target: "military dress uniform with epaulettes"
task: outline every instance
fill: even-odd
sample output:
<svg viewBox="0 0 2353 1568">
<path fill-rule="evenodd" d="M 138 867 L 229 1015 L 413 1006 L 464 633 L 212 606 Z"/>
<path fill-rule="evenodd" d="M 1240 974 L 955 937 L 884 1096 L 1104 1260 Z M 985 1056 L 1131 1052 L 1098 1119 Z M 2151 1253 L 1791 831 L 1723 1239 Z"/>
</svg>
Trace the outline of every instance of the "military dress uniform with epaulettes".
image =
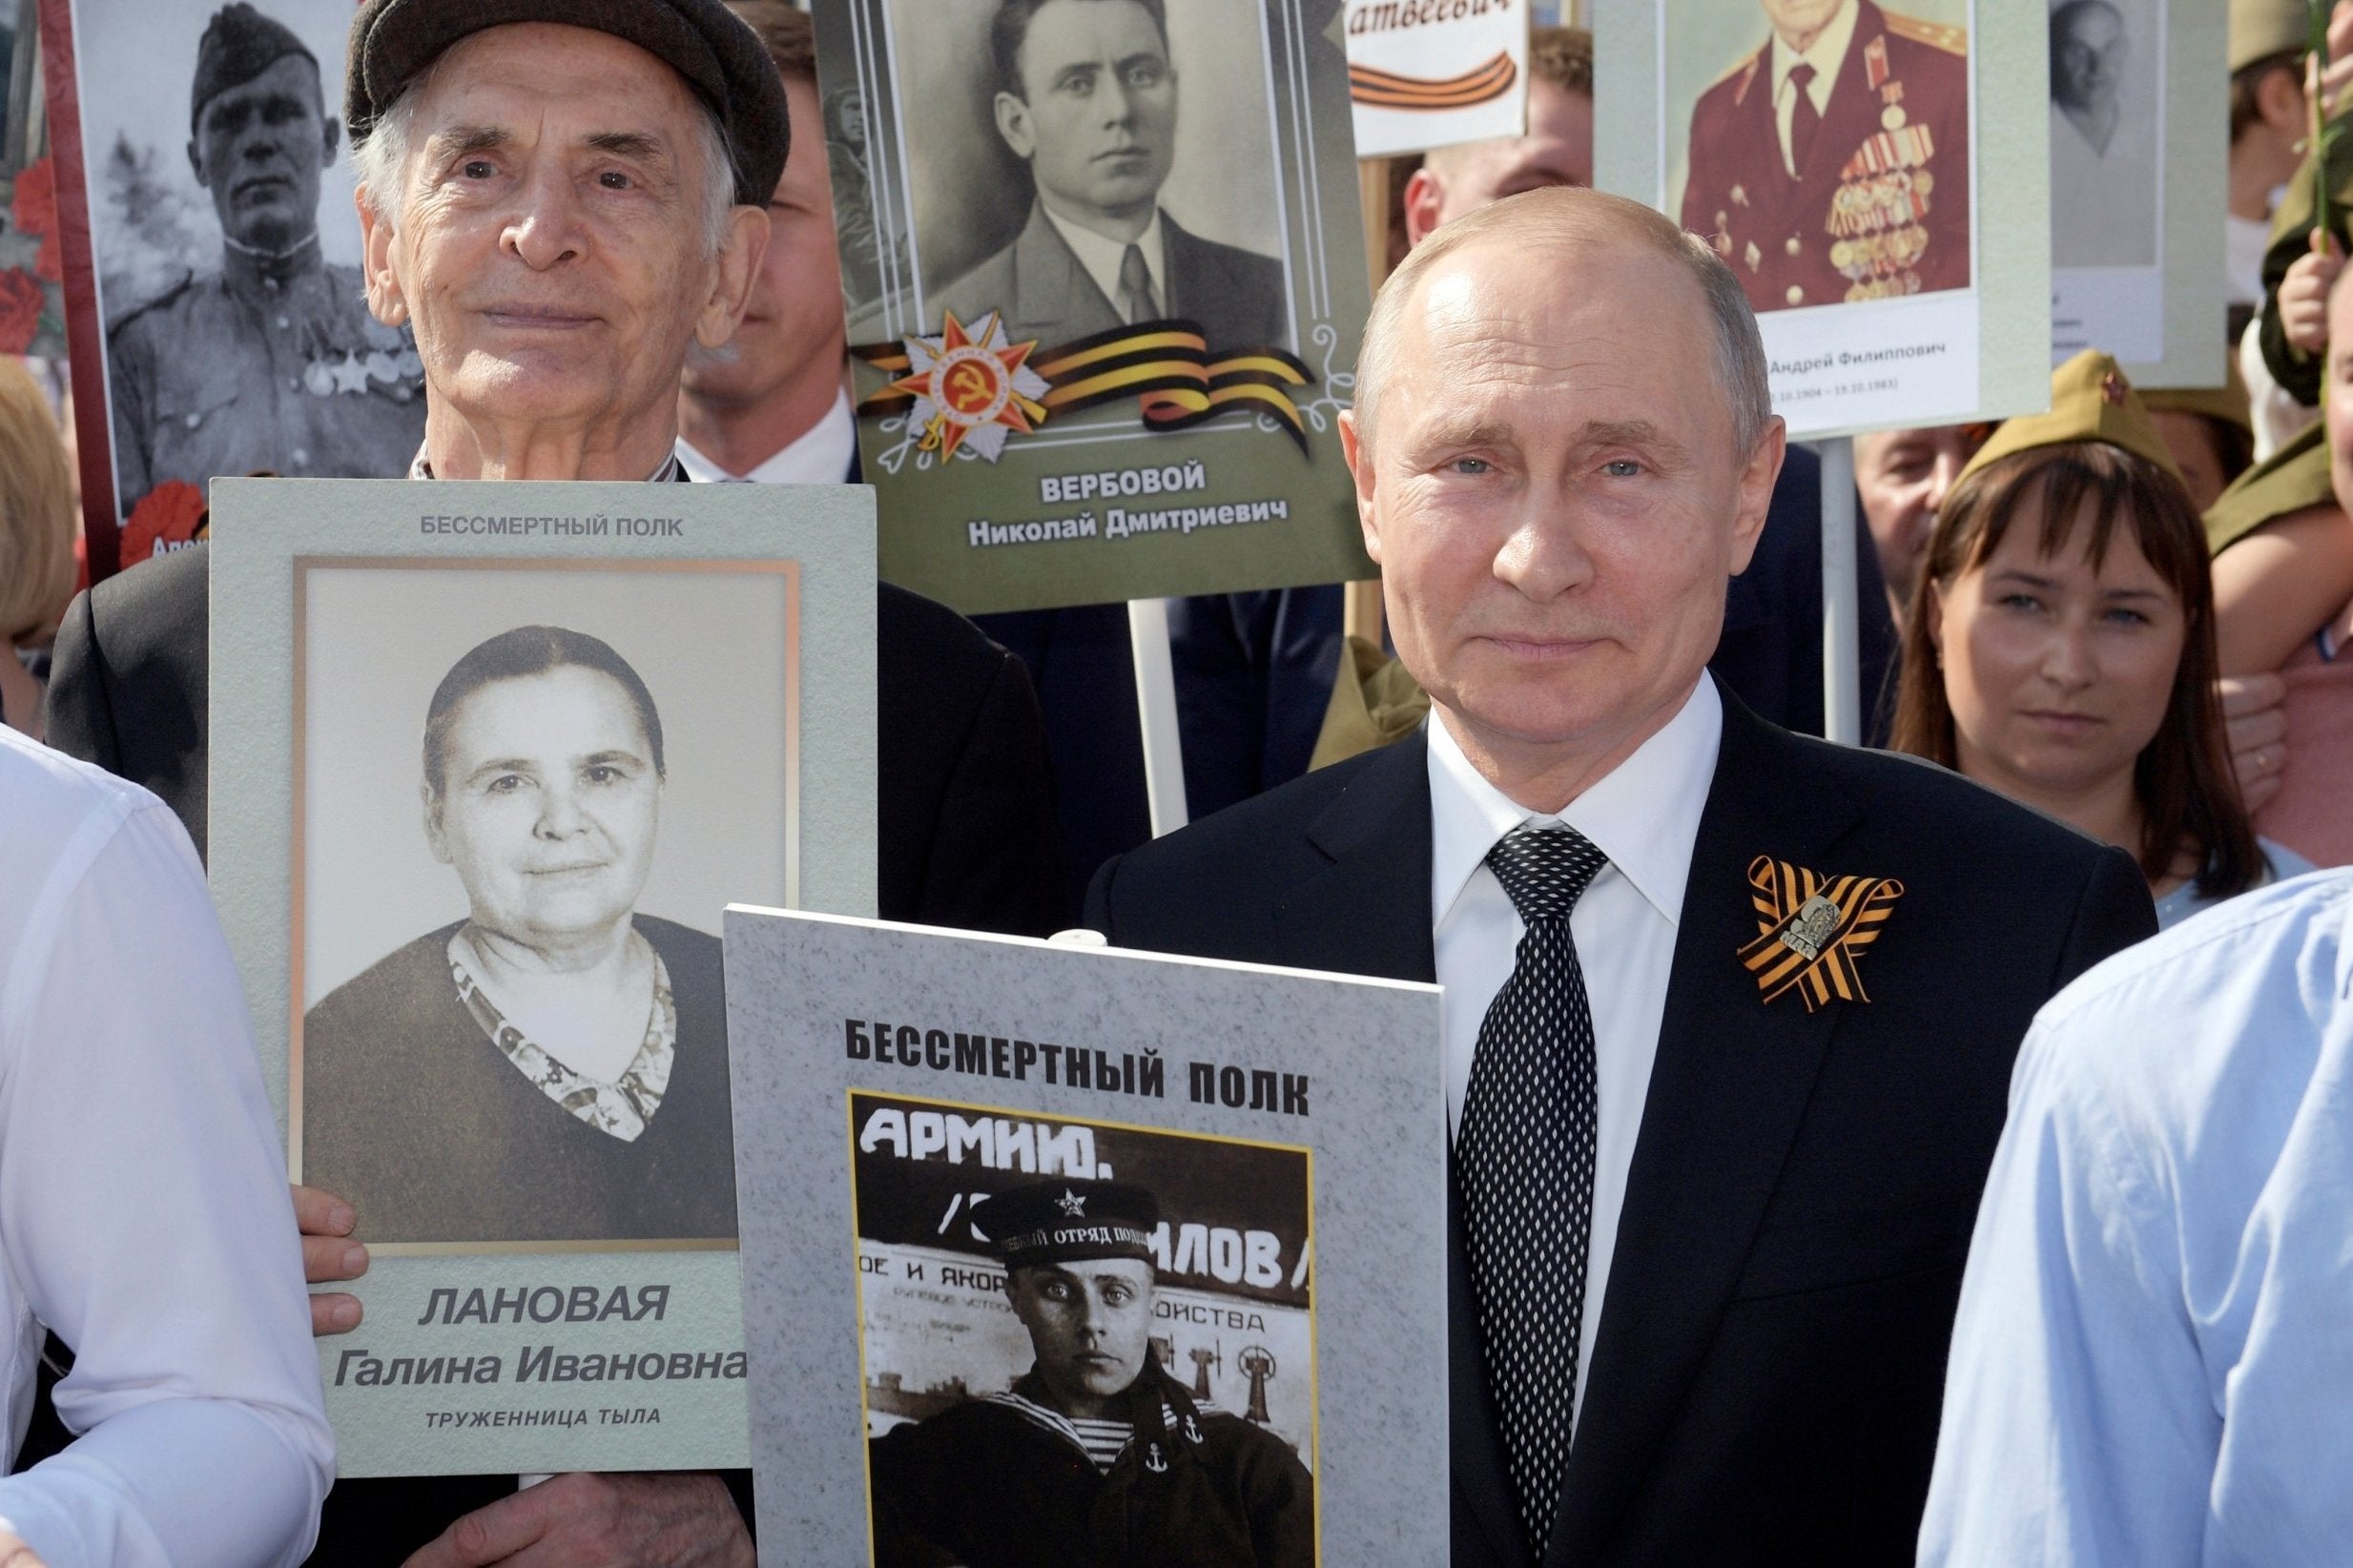
<svg viewBox="0 0 2353 1568">
<path fill-rule="evenodd" d="M 1757 312 L 1883 299 L 1968 287 L 1971 278 L 1969 111 L 1966 31 L 1884 11 L 1869 0 L 1855 0 L 1854 28 L 1819 118 L 1790 172 L 1778 121 L 1772 38 L 1706 91 L 1693 109 L 1682 224 L 1711 241 L 1740 279 Z"/>
<path fill-rule="evenodd" d="M 359 269 L 324 263 L 313 239 L 293 266 L 276 265 L 231 249 L 218 272 L 196 276 L 115 321 L 108 334 L 119 505 L 126 513 L 155 485 L 176 479 L 203 487 L 212 477 L 260 470 L 315 477 L 395 477 L 402 473 L 423 436 L 423 365 L 403 330 L 376 321 L 366 308 Z"/>
</svg>

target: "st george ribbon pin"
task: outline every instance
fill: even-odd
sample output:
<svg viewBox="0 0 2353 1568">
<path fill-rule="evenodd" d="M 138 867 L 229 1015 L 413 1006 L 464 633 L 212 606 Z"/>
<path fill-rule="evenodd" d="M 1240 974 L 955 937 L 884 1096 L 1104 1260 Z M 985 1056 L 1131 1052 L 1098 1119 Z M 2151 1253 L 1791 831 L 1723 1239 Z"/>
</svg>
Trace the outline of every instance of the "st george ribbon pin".
<svg viewBox="0 0 2353 1568">
<path fill-rule="evenodd" d="M 1856 963 L 1879 934 L 1905 888 L 1898 879 L 1852 876 L 1831 877 L 1761 855 L 1747 872 L 1760 930 L 1757 938 L 1740 950 L 1741 961 L 1756 980 L 1765 1003 L 1796 989 L 1809 1012 L 1834 999 L 1868 1003 Z"/>
</svg>

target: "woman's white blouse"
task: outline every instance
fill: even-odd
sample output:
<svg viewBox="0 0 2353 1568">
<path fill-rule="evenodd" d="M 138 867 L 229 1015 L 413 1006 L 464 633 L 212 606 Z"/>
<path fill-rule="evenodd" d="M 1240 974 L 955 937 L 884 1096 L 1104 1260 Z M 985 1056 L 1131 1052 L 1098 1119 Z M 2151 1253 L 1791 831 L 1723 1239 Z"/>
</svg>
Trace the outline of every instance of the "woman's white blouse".
<svg viewBox="0 0 2353 1568">
<path fill-rule="evenodd" d="M 186 832 L 147 792 L 0 730 L 0 1389 L 10 1455 L 23 1439 L 45 1325 L 77 1353 L 54 1398 L 65 1425 L 82 1435 L 62 1454 L 0 1482 L 0 1516 L 53 1568 L 202 1568 L 299 1563 L 310 1547 L 333 1464 L 279 1135 L 258 1071 L 245 1000 Z"/>
</svg>

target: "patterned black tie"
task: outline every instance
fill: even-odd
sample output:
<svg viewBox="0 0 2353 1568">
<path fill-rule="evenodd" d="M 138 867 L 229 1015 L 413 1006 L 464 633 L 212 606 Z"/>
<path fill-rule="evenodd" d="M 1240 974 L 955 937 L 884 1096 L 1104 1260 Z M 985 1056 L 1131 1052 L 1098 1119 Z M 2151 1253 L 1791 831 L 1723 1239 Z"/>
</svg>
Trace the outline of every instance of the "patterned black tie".
<svg viewBox="0 0 2353 1568">
<path fill-rule="evenodd" d="M 1570 1446 L 1590 1233 L 1598 1107 L 1596 1042 L 1587 992 L 1570 927 L 1572 908 L 1608 858 L 1574 829 L 1521 826 L 1494 846 L 1486 860 L 1526 924 L 1514 969 L 1482 1021 L 1456 1141 L 1456 1169 L 1462 1194 L 1470 1264 L 1490 1384 L 1497 1400 L 1511 1475 L 1534 1553 L 1541 1559 L 1554 1517 Z"/>
</svg>

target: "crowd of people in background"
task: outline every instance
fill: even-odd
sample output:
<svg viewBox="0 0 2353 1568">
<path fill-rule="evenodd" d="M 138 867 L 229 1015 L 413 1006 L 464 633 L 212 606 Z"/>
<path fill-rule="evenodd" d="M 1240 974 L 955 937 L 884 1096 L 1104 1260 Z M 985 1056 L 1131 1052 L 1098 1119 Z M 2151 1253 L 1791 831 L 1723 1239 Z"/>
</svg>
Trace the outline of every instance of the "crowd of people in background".
<svg viewBox="0 0 2353 1568">
<path fill-rule="evenodd" d="M 1722 1393 L 1725 1442 L 1818 1444 L 1886 1492 L 1835 1503 L 1768 1455 L 1745 1459 L 1783 1491 L 1708 1478 L 1704 1434 L 1677 1429 L 1692 1490 L 1645 1494 L 1622 1539 L 1694 1540 L 1693 1497 L 1811 1542 L 1910 1540 L 1934 1563 L 2320 1562 L 2353 1556 L 2353 1372 L 2343 1326 L 2353 1304 L 2351 882 L 2353 858 L 2353 139 L 2308 140 L 2353 83 L 2353 0 L 2336 5 L 2322 70 L 2303 0 L 2230 0 L 2223 387 L 2140 386 L 2096 348 L 2055 368 L 2049 413 L 1855 438 L 1864 739 L 1851 765 L 1777 747 L 1825 730 L 1820 462 L 1765 428 L 1693 415 L 1702 443 L 1740 445 L 1685 574 L 1724 589 L 1660 582 L 1626 613 L 1707 628 L 1704 647 L 1656 654 L 1699 692 L 1618 766 L 1701 767 L 1699 793 L 1644 806 L 1689 846 L 1721 747 L 1764 777 L 1906 804 L 1919 818 L 1847 831 L 1897 856 L 1959 822 L 1983 835 L 1987 907 L 1968 911 L 1992 977 L 1951 966 L 1968 1061 L 1945 1083 L 1971 1132 L 1919 1166 L 1919 1210 L 1957 1215 L 1969 1257 L 1922 1254 L 1961 1302 L 1945 1372 L 1951 1293 L 1903 1307 L 1904 1335 L 1847 1315 L 1832 1324 L 1894 1369 L 1843 1440 L 1830 1399 L 1750 1424 L 1744 1392 Z M 0 1393 L 34 1435 L 0 1490 L 0 1562 L 242 1563 L 748 1562 L 748 1476 L 468 1477 L 336 1485 L 302 1330 L 355 1329 L 370 1221 L 335 1191 L 285 1187 L 237 982 L 205 898 L 205 547 L 76 584 L 78 498 L 61 405 L 18 361 L 0 362 Z M 1451 819 L 1587 836 L 1628 873 L 1598 894 L 1622 929 L 1574 944 L 1664 990 L 1678 910 L 1648 908 L 1634 805 L 1537 804 L 1567 763 L 1516 753 L 1518 720 L 1457 666 L 1446 549 L 1402 501 L 1376 498 L 1369 400 L 1350 428 L 1368 535 L 1392 581 L 1389 643 L 1344 640 L 1339 585 L 1182 600 L 1169 625 L 1193 833 L 1151 843 L 1125 613 L 1114 605 L 965 618 L 885 585 L 878 618 L 881 915 L 1041 938 L 1084 919 L 1129 945 L 1390 974 L 1237 908 L 1233 883 L 1298 876 L 1274 827 L 1390 790 L 1426 805 L 1419 895 L 1445 879 Z M 423 478 L 507 453 L 495 477 L 852 484 L 860 478 L 811 23 L 786 0 L 604 0 L 597 12 L 650 7 L 714 48 L 733 95 L 793 133 L 734 194 L 735 225 L 711 256 L 662 255 L 667 298 L 626 358 L 589 367 L 524 420 L 426 334 L 446 218 L 377 192 L 386 261 L 369 303 L 421 326 Z M 1375 323 L 1408 347 L 1385 376 L 1439 380 L 1437 328 L 1410 314 L 1432 278 L 1541 294 L 1543 267 L 1579 265 L 1709 354 L 1705 262 L 1620 210 L 1524 198 L 1594 184 L 1594 52 L 1584 31 L 1535 31 L 1525 134 L 1444 149 L 1391 170 L 1391 265 Z M 498 28 L 402 53 L 403 77 L 352 78 L 379 119 L 470 88 L 576 116 L 615 102 L 690 117 L 697 101 L 642 30 L 569 18 L 553 0 Z M 1499 996 L 1513 940 L 1540 927 L 1478 850 L 1407 938 L 1433 953 L 1422 978 Z M 1504 1441 L 1484 1498 L 1457 1494 L 1456 1544 L 1491 1531 L 1496 1562 L 1543 1560 L 1559 1487 Z M 1612 1031 L 1640 1033 L 1597 983 L 1602 1145 L 1623 1141 L 1603 1223 L 1616 1225 L 1636 1127 L 1613 1103 Z M 237 1318 L 151 1340 L 123 1303 L 158 1284 Z M 212 1184 L 250 1201 L 250 1223 L 216 1236 L 150 1203 Z M 1509 1093 L 1457 1074 L 1450 1109 L 1466 1148 L 1511 1146 L 1485 1106 Z M 93 1115 L 136 1161 L 76 1158 L 52 1130 Z M 1928 1105 L 1840 1057 L 1823 1080 L 1836 1090 Z M 195 1444 L 238 1499 L 228 1518 L 173 1460 Z M 1464 1072 L 1491 1046 L 1481 1005 L 1448 1041 Z M 1467 1297 L 1481 1323 L 1508 1318 L 1480 1269 L 1475 1234 Z M 1593 1262 L 1588 1322 L 1611 1268 L 1649 1280 L 1627 1244 Z M 211 1028 L 199 1051 L 158 1051 L 156 1018 Z M 31 1393 L 44 1333 L 72 1347 L 72 1367 Z M 1565 1422 L 1596 1347 L 1568 1332 Z M 368 0 L 361 28 L 426 27 L 393 0 Z M 1804 1364 L 1812 1343 L 1761 1327 L 1758 1351 Z M 1489 970 L 1464 969 L 1468 930 L 1493 938 Z M 89 1252 L 136 1247 L 143 1282 Z M 1838 1163 L 1817 1123 L 1799 1150 Z M 1990 792 L 2036 814 L 1982 815 Z"/>
</svg>

